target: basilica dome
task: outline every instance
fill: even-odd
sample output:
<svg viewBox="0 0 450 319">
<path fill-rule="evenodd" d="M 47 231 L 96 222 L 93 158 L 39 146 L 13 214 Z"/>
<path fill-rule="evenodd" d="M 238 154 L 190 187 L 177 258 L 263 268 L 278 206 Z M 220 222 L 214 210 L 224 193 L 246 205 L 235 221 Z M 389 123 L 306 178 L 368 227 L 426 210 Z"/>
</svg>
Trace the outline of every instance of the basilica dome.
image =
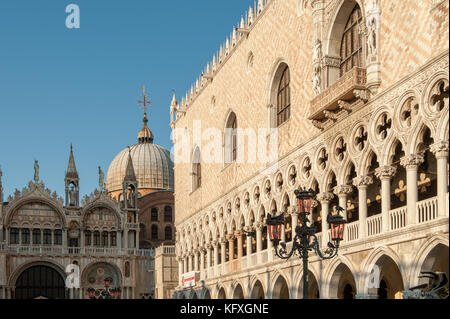
<svg viewBox="0 0 450 319">
<path fill-rule="evenodd" d="M 129 154 L 131 155 L 132 162 L 134 169 L 140 195 L 144 195 L 151 192 L 161 190 L 168 190 L 173 191 L 174 187 L 173 166 L 174 166 L 170 156 L 170 152 L 163 147 L 153 144 L 153 135 L 147 125 L 148 120 L 144 113 L 144 125 L 138 135 L 138 144 L 133 145 L 122 150 L 114 159 L 111 163 L 108 170 L 106 180 L 106 189 L 113 197 L 118 198 L 122 192 L 124 179 L 126 172 Z"/>
</svg>

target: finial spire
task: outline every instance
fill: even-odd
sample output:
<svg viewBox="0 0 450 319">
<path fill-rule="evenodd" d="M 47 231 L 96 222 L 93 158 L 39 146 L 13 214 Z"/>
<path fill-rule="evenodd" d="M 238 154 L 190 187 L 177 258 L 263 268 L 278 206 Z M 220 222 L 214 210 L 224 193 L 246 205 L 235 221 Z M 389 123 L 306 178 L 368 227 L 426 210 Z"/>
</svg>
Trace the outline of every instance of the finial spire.
<svg viewBox="0 0 450 319">
<path fill-rule="evenodd" d="M 69 158 L 67 171 L 66 174 L 66 178 L 74 178 L 78 179 L 78 174 L 75 163 L 73 152 L 73 147 L 71 143 L 70 148 L 70 154 Z"/>
<path fill-rule="evenodd" d="M 143 127 L 139 133 L 138 135 L 138 139 L 139 143 L 143 144 L 144 143 L 153 143 L 153 135 L 147 125 L 148 121 L 147 116 L 147 107 L 149 107 L 152 103 L 153 102 L 149 99 L 149 95 L 148 95 L 145 90 L 145 86 L 140 87 L 142 88 L 143 93 L 141 94 L 142 100 L 138 100 L 138 104 L 141 104 L 141 108 L 143 109 L 144 113 L 143 123 L 144 123 Z"/>
<path fill-rule="evenodd" d="M 136 177 L 133 165 L 131 154 L 131 149 L 128 145 L 129 154 L 128 155 L 128 160 L 127 164 L 126 173 L 123 181 L 134 182 L 136 181 Z"/>
</svg>

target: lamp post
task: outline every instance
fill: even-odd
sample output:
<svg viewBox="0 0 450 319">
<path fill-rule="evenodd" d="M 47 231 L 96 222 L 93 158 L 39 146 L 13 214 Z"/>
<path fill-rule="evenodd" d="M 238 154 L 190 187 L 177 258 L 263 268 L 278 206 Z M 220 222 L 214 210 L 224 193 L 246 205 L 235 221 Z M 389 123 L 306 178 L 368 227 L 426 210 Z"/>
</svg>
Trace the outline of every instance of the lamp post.
<svg viewBox="0 0 450 319">
<path fill-rule="evenodd" d="M 315 196 L 314 190 L 304 191 L 295 190 L 295 194 L 298 201 L 298 207 L 301 225 L 298 225 L 295 230 L 295 234 L 291 251 L 287 253 L 286 243 L 281 242 L 281 234 L 285 221 L 282 215 L 277 216 L 267 215 L 266 223 L 268 226 L 269 236 L 274 246 L 277 257 L 287 260 L 296 252 L 303 261 L 303 293 L 304 299 L 308 299 L 308 255 L 309 251 L 315 251 L 321 259 L 330 259 L 336 256 L 338 252 L 340 242 L 343 238 L 346 221 L 340 214 L 344 209 L 336 205 L 337 215 L 332 216 L 331 211 L 327 217 L 327 221 L 331 227 L 331 240 L 328 244 L 327 249 L 323 252 L 320 251 L 319 243 L 315 234 L 316 230 L 314 225 L 308 226 L 309 221 L 308 216 L 310 213 L 312 200 Z"/>
<path fill-rule="evenodd" d="M 96 296 L 96 291 L 93 287 L 88 288 L 88 295 L 89 299 L 120 299 L 121 297 L 121 288 L 117 287 L 113 287 L 113 288 L 110 287 L 112 280 L 110 277 L 104 279 L 104 282 L 105 288 L 100 291 L 99 296 Z"/>
</svg>

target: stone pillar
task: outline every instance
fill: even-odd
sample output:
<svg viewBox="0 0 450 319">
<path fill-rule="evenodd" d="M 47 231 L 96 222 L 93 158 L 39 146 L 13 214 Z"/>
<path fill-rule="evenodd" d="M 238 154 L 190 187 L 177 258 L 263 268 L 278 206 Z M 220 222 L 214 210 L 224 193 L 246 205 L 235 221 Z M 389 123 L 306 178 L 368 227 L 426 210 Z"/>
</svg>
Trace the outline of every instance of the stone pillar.
<svg viewBox="0 0 450 319">
<path fill-rule="evenodd" d="M 183 258 L 183 273 L 185 273 L 189 272 L 188 265 L 188 259 L 187 255 L 184 255 Z"/>
<path fill-rule="evenodd" d="M 62 233 L 62 243 L 64 248 L 67 247 L 67 228 L 63 228 Z M 42 235 L 42 232 L 41 233 Z"/>
<path fill-rule="evenodd" d="M 390 218 L 389 213 L 391 209 L 391 200 L 390 196 L 391 192 L 390 186 L 392 177 L 396 174 L 396 167 L 390 166 L 383 166 L 376 169 L 375 174 L 377 178 L 381 180 L 382 204 L 382 232 L 386 232 L 390 230 L 390 223 L 389 225 Z"/>
<path fill-rule="evenodd" d="M 193 270 L 195 271 L 199 271 L 199 253 L 198 255 L 199 251 L 197 250 L 195 250 L 194 253 L 194 263 Z"/>
<path fill-rule="evenodd" d="M 360 177 L 356 177 L 353 181 L 354 185 L 358 188 L 359 210 L 359 228 L 360 238 L 366 238 L 367 236 L 367 186 L 373 183 L 372 177 L 368 176 L 362 176 Z"/>
<path fill-rule="evenodd" d="M 237 251 L 237 259 L 241 259 L 243 255 L 243 232 L 240 230 L 235 233 L 235 237 L 237 238 L 237 246 L 238 244 Z"/>
<path fill-rule="evenodd" d="M 262 250 L 262 233 L 263 225 L 261 222 L 257 222 L 255 226 L 256 228 L 256 252 L 260 253 L 259 252 Z"/>
<path fill-rule="evenodd" d="M 220 241 L 221 249 L 221 264 L 224 264 L 226 260 L 226 243 L 227 241 L 225 237 L 223 237 L 223 239 L 222 237 Z"/>
<path fill-rule="evenodd" d="M 122 238 L 122 233 L 119 231 L 117 231 L 116 234 L 117 246 L 118 248 L 122 248 L 123 247 Z M 91 239 L 91 244 L 92 242 L 92 237 Z"/>
<path fill-rule="evenodd" d="M 214 258 L 214 266 L 217 266 L 218 264 L 218 255 L 219 257 L 218 250 L 218 242 L 216 241 L 213 242 Z"/>
<path fill-rule="evenodd" d="M 449 141 L 440 141 L 430 146 L 430 150 L 434 153 L 437 161 L 437 185 L 438 207 L 438 216 L 449 216 L 449 212 L 447 208 L 448 179 L 447 164 L 449 153 Z"/>
<path fill-rule="evenodd" d="M 200 264 L 199 271 L 204 271 L 205 269 L 205 264 L 204 259 L 205 261 L 205 256 L 206 250 L 203 248 L 201 248 L 200 251 Z"/>
<path fill-rule="evenodd" d="M 20 246 L 22 243 L 22 230 L 23 229 L 19 228 L 19 241 L 18 242 Z"/>
<path fill-rule="evenodd" d="M 85 246 L 85 233 L 84 229 L 80 229 L 80 248 L 84 248 Z"/>
<path fill-rule="evenodd" d="M 179 270 L 179 284 L 181 287 L 182 283 L 182 274 L 184 273 L 183 270 L 183 261 L 182 257 L 177 257 L 178 264 Z"/>
<path fill-rule="evenodd" d="M 229 261 L 231 262 L 234 258 L 234 236 L 233 234 L 229 234 L 226 236 L 229 246 Z"/>
<path fill-rule="evenodd" d="M 187 259 L 188 263 L 187 268 L 187 272 L 189 272 L 193 270 L 192 267 L 192 252 L 189 252 L 188 258 Z"/>
<path fill-rule="evenodd" d="M 252 237 L 248 235 L 246 237 L 247 246 L 246 249 L 247 254 L 247 258 L 251 258 L 249 257 L 252 253 Z M 248 226 L 247 225 L 244 229 L 245 231 L 250 232 L 252 231 L 252 228 Z M 249 260 L 247 263 L 248 266 L 249 262 Z"/>
<path fill-rule="evenodd" d="M 343 216 L 346 221 L 348 217 L 347 214 L 347 198 L 348 194 L 351 194 L 353 190 L 352 186 L 346 185 L 341 185 L 343 186 L 338 186 L 334 188 L 334 194 L 338 195 L 339 201 L 339 206 L 344 209 Z"/>
<path fill-rule="evenodd" d="M 124 239 L 124 248 L 129 248 L 128 245 L 128 231 L 126 230 L 123 231 Z"/>
<path fill-rule="evenodd" d="M 211 244 L 207 244 L 206 247 L 206 256 L 207 264 L 206 266 L 208 270 L 211 266 L 211 246 L 212 248 Z"/>
<path fill-rule="evenodd" d="M 328 225 L 327 219 L 329 212 L 329 204 L 332 199 L 333 199 L 334 195 L 331 193 L 322 193 L 317 196 L 317 200 L 319 200 L 321 204 L 322 208 L 321 222 L 322 226 L 322 243 L 320 243 L 323 248 L 327 247 L 328 245 L 329 240 L 328 231 L 329 226 Z"/>
<path fill-rule="evenodd" d="M 292 228 L 292 238 L 293 240 L 296 234 L 295 230 L 298 225 L 298 207 L 296 206 L 291 206 L 291 210 Z"/>
<path fill-rule="evenodd" d="M 406 168 L 407 178 L 407 224 L 412 225 L 416 223 L 417 219 L 416 204 L 418 200 L 418 167 L 424 160 L 423 156 L 418 154 L 412 154 L 402 158 L 400 164 Z"/>
<path fill-rule="evenodd" d="M 274 246 L 271 240 L 270 241 L 269 231 L 269 227 L 265 228 L 267 229 L 267 252 L 268 260 L 269 262 L 273 260 L 274 252 Z"/>
</svg>

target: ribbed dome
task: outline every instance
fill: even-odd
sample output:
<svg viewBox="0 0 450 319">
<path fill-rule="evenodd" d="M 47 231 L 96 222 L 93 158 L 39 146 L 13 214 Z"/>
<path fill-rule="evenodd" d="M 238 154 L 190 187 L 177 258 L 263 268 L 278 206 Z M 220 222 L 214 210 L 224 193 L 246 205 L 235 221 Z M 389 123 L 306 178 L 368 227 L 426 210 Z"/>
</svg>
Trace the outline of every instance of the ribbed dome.
<svg viewBox="0 0 450 319">
<path fill-rule="evenodd" d="M 130 147 L 132 162 L 134 168 L 139 190 L 147 189 L 148 190 L 174 190 L 173 163 L 170 157 L 170 152 L 162 147 L 151 143 L 140 143 Z M 106 181 L 106 188 L 108 192 L 113 192 L 122 190 L 123 182 L 126 172 L 129 149 L 127 148 L 119 153 L 111 163 L 108 170 Z"/>
</svg>

